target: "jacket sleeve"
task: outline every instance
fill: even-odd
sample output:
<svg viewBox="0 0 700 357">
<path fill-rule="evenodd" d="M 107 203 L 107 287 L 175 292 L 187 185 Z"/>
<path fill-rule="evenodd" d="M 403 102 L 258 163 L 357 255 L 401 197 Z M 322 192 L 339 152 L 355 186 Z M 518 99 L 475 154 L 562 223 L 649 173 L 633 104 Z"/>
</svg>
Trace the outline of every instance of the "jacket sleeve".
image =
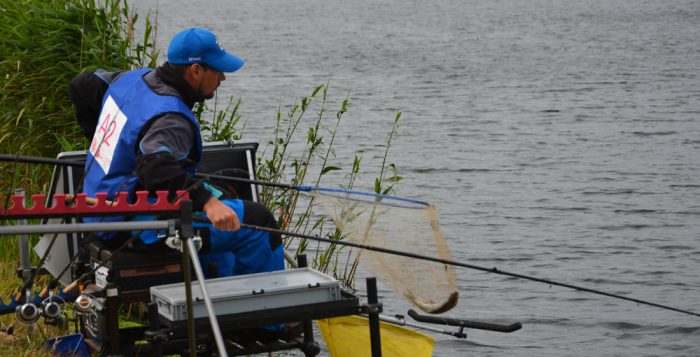
<svg viewBox="0 0 700 357">
<path fill-rule="evenodd" d="M 202 207 L 212 196 L 211 192 L 206 189 L 201 181 L 188 173 L 182 168 L 188 163 L 184 160 L 178 161 L 172 154 L 165 152 L 157 152 L 157 153 L 138 155 L 137 160 L 135 173 L 139 179 L 144 188 L 149 191 L 166 190 L 172 193 L 171 198 L 174 198 L 174 192 L 178 190 L 184 190 L 189 189 L 191 199 L 193 203 L 193 209 L 196 211 L 202 211 Z"/>
<path fill-rule="evenodd" d="M 184 168 L 192 164 L 192 144 L 194 140 L 194 129 L 189 120 L 178 114 L 167 114 L 154 120 L 150 126 L 145 130 L 139 143 L 135 173 L 144 189 L 151 191 L 166 190 L 173 194 L 178 190 L 189 190 L 194 210 L 201 211 L 204 204 L 212 197 L 212 193 L 206 189 L 203 181 L 196 178 L 188 172 Z"/>
</svg>

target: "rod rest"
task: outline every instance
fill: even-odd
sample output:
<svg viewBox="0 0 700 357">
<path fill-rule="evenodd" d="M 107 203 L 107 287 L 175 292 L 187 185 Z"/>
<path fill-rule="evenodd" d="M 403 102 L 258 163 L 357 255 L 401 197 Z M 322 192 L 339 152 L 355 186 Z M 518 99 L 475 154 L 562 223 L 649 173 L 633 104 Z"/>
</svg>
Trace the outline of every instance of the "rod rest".
<svg viewBox="0 0 700 357">
<path fill-rule="evenodd" d="M 57 194 L 53 195 L 52 205 L 48 206 L 45 194 L 36 194 L 32 195 L 33 206 L 25 208 L 25 196 L 13 195 L 9 197 L 12 203 L 9 208 L 0 206 L 0 219 L 11 219 L 23 217 L 32 218 L 42 218 L 78 215 L 144 214 L 156 214 L 179 211 L 181 202 L 189 199 L 189 191 L 177 191 L 177 201 L 169 202 L 167 191 L 156 191 L 156 201 L 149 203 L 149 192 L 140 190 L 136 194 L 136 201 L 132 203 L 128 202 L 128 192 L 118 192 L 115 201 L 107 201 L 107 193 L 97 193 L 95 198 L 89 198 L 83 192 L 72 197 L 65 194 Z M 4 198 L 0 194 L 0 202 L 5 202 Z"/>
<path fill-rule="evenodd" d="M 498 324 L 485 322 L 475 321 L 451 318 L 422 315 L 411 309 L 409 309 L 407 314 L 415 320 L 421 322 L 438 324 L 461 327 L 471 328 L 491 331 L 509 333 L 522 329 L 522 325 L 520 322 L 516 322 L 509 325 Z"/>
</svg>

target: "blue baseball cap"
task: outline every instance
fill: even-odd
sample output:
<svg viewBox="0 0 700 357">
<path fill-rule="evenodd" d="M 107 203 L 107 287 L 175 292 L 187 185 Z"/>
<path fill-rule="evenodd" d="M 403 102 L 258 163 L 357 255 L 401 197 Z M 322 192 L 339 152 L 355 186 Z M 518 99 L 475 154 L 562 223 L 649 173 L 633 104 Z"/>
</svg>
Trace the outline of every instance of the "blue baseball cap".
<svg viewBox="0 0 700 357">
<path fill-rule="evenodd" d="M 228 52 L 222 47 L 213 33 L 207 30 L 199 28 L 192 28 L 180 32 L 174 36 L 170 43 L 168 50 L 168 62 L 172 64 L 185 65 L 199 63 L 203 63 L 221 72 L 233 72 L 241 68 L 245 62 L 242 59 Z"/>
</svg>

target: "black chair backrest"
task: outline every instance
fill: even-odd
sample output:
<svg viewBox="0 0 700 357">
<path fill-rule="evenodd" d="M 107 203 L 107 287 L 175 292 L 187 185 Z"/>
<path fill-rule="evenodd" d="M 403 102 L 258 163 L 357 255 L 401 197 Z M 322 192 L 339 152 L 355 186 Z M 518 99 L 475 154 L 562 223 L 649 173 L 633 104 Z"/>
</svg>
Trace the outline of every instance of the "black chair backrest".
<svg viewBox="0 0 700 357">
<path fill-rule="evenodd" d="M 212 142 L 204 144 L 202 161 L 198 172 L 255 179 L 255 166 L 258 143 L 254 142 Z M 77 251 L 80 237 L 76 234 L 59 234 L 56 242 L 52 248 L 46 263 L 46 269 L 56 277 L 65 268 Z M 57 166 L 54 170 L 47 198 L 49 206 L 53 204 L 52 199 L 53 195 L 61 193 L 74 194 L 79 186 L 82 179 L 84 168 L 75 166 Z M 259 198 L 258 188 L 255 184 L 241 183 L 225 183 L 215 182 L 244 199 L 257 202 Z M 61 153 L 56 157 L 61 160 L 82 162 L 86 161 L 86 151 L 74 151 Z M 54 235 L 48 234 L 43 236 L 34 248 L 39 256 L 43 255 Z M 67 285 L 70 281 L 70 274 L 64 274 L 60 281 Z M 62 219 L 49 219 L 44 222 L 59 223 Z M 74 223 L 76 219 L 71 219 L 68 223 Z"/>
<path fill-rule="evenodd" d="M 198 172 L 241 177 L 255 180 L 255 165 L 258 142 L 239 142 L 235 143 L 223 142 L 210 142 L 203 145 L 203 157 Z M 49 190 L 49 196 L 58 193 L 67 193 L 74 194 L 76 189 L 80 184 L 83 174 L 83 167 L 66 166 L 55 168 Z M 253 201 L 258 201 L 259 193 L 256 185 L 241 183 L 225 183 L 231 185 L 240 198 Z M 68 161 L 85 162 L 87 156 L 85 151 L 61 152 L 56 158 Z"/>
</svg>

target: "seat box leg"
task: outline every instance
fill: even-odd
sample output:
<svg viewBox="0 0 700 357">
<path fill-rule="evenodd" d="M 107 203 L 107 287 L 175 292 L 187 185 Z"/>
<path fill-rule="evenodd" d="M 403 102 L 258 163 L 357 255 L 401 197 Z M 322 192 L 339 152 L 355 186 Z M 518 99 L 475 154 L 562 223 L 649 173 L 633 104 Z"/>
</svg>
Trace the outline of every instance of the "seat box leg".
<svg viewBox="0 0 700 357">
<path fill-rule="evenodd" d="M 119 320 L 119 308 L 118 289 L 116 285 L 111 283 L 107 285 L 106 292 L 106 314 L 105 318 L 108 340 L 108 350 L 113 354 L 120 354 L 120 343 Z"/>
</svg>

